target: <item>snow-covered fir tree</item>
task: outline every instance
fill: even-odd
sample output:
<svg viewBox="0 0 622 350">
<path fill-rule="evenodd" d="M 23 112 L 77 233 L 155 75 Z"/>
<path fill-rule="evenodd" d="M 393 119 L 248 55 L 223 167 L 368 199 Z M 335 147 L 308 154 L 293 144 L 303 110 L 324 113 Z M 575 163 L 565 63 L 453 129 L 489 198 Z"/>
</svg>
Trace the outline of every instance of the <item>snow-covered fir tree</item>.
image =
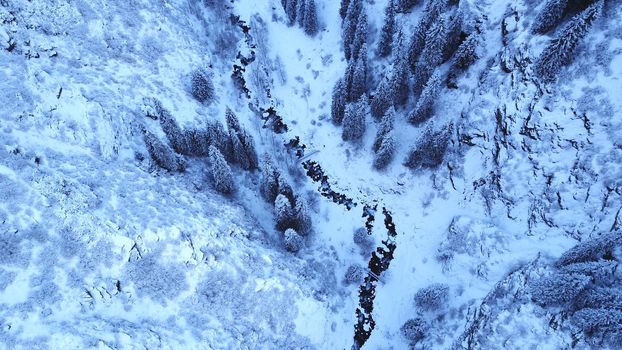
<svg viewBox="0 0 622 350">
<path fill-rule="evenodd" d="M 355 103 L 351 103 L 346 106 L 345 117 L 344 115 L 343 124 L 342 139 L 345 141 L 356 141 L 361 139 L 365 132 L 366 126 L 366 121 L 367 117 L 370 113 L 369 108 L 368 98 L 364 95 Z"/>
<path fill-rule="evenodd" d="M 348 92 L 343 77 L 336 82 L 334 88 L 333 86 L 331 109 L 331 115 L 332 121 L 336 124 L 341 124 L 344 116 L 347 100 L 347 96 Z"/>
<path fill-rule="evenodd" d="M 367 46 L 368 45 L 364 44 L 355 62 L 355 66 L 352 77 L 352 80 L 349 93 L 349 101 L 355 101 L 359 100 L 361 96 L 366 95 L 367 89 L 368 68 L 367 61 Z"/>
<path fill-rule="evenodd" d="M 350 60 L 352 56 L 352 47 L 354 43 L 356 33 L 359 26 L 358 24 L 360 15 L 363 11 L 363 5 L 362 0 L 350 0 L 348 7 L 347 13 L 342 26 L 342 36 L 343 48 L 346 60 Z"/>
<path fill-rule="evenodd" d="M 436 71 L 430 78 L 421 94 L 413 111 L 409 114 L 408 119 L 410 122 L 416 125 L 420 124 L 428 120 L 432 115 L 435 101 L 437 100 L 442 81 L 442 77 L 440 72 Z"/>
<path fill-rule="evenodd" d="M 393 95 L 393 103 L 396 107 L 400 106 L 404 106 L 407 102 L 409 97 L 409 74 L 408 61 L 401 55 L 397 55 L 393 64 L 391 71 L 391 86 L 390 90 Z"/>
<path fill-rule="evenodd" d="M 398 2 L 399 8 L 401 12 L 407 12 L 411 10 L 415 5 L 419 4 L 422 0 L 397 0 Z"/>
<path fill-rule="evenodd" d="M 421 135 L 409 153 L 405 162 L 404 165 L 412 169 L 427 168 L 432 169 L 437 167 L 443 162 L 449 143 L 449 138 L 452 127 L 451 125 L 439 130 L 432 130 L 431 128 L 427 128 Z"/>
<path fill-rule="evenodd" d="M 305 0 L 305 15 L 303 25 L 304 29 L 307 34 L 312 36 L 318 33 L 318 18 L 316 5 L 314 0 Z"/>
<path fill-rule="evenodd" d="M 366 44 L 368 39 L 368 23 L 367 14 L 363 10 L 359 16 L 356 29 L 354 38 L 352 44 L 352 60 L 358 60 L 360 53 L 362 49 Z"/>
<path fill-rule="evenodd" d="M 575 49 L 588 32 L 593 22 L 599 17 L 603 7 L 604 2 L 601 0 L 595 3 L 573 18 L 565 25 L 556 38 L 552 40 L 539 57 L 535 64 L 535 69 L 540 78 L 545 81 L 553 81 L 560 69 L 572 60 Z"/>
<path fill-rule="evenodd" d="M 251 165 L 251 162 L 248 157 L 240 139 L 235 131 L 230 130 L 229 135 L 231 142 L 233 155 L 234 157 L 234 162 L 240 165 L 244 169 L 250 169 Z"/>
<path fill-rule="evenodd" d="M 432 75 L 436 67 L 441 64 L 443 57 L 443 51 L 445 47 L 447 36 L 446 37 L 445 21 L 443 18 L 439 18 L 432 26 L 426 35 L 426 44 L 418 63 L 415 73 L 415 82 L 413 88 L 415 94 L 420 94 L 422 90 Z"/>
<path fill-rule="evenodd" d="M 547 0 L 545 4 L 541 10 L 535 18 L 532 27 L 532 31 L 535 33 L 542 34 L 547 32 L 551 30 L 557 26 L 560 22 L 564 15 L 568 2 L 568 0 Z"/>
<path fill-rule="evenodd" d="M 263 198 L 268 202 L 273 204 L 276 198 L 279 193 L 279 183 L 280 173 L 274 164 L 271 158 L 268 154 L 264 154 L 262 158 L 261 170 L 262 174 L 260 181 L 260 192 Z"/>
<path fill-rule="evenodd" d="M 294 230 L 290 228 L 290 229 L 285 230 L 283 240 L 284 238 L 284 244 L 286 249 L 291 252 L 297 252 L 303 247 L 304 243 L 304 241 L 302 237 Z"/>
<path fill-rule="evenodd" d="M 473 32 L 461 43 L 454 54 L 452 61 L 452 69 L 460 70 L 464 70 L 474 63 L 478 59 L 477 52 L 477 47 L 479 44 L 479 35 L 475 32 Z"/>
<path fill-rule="evenodd" d="M 312 223 L 310 213 L 306 201 L 299 195 L 295 197 L 295 206 L 294 210 L 295 214 L 295 227 L 298 233 L 302 235 L 307 235 L 311 231 L 312 227 Z"/>
<path fill-rule="evenodd" d="M 348 9 L 350 2 L 350 0 L 341 0 L 340 2 L 340 6 L 339 13 L 342 20 L 345 19 Z"/>
<path fill-rule="evenodd" d="M 295 226 L 294 221 L 294 210 L 290 201 L 287 196 L 283 194 L 279 194 L 276 198 L 274 203 L 275 223 L 277 230 L 284 231 Z"/>
<path fill-rule="evenodd" d="M 385 57 L 391 54 L 393 42 L 393 38 L 395 31 L 395 9 L 394 0 L 390 0 L 387 5 L 385 10 L 385 14 L 384 23 L 381 30 L 380 38 L 378 42 L 377 55 L 380 57 Z"/>
<path fill-rule="evenodd" d="M 374 168 L 380 170 L 386 168 L 390 164 L 394 157 L 395 151 L 395 139 L 392 131 L 382 137 L 380 146 L 374 157 L 374 162 L 373 164 Z"/>
<path fill-rule="evenodd" d="M 144 139 L 148 153 L 156 164 L 162 168 L 173 172 L 176 171 L 185 171 L 185 161 L 173 151 L 170 147 L 159 140 L 156 136 L 145 130 Z"/>
<path fill-rule="evenodd" d="M 224 157 L 216 147 L 210 145 L 208 162 L 209 170 L 215 189 L 224 194 L 229 194 L 234 191 L 235 187 L 233 176 L 231 170 Z"/>
<path fill-rule="evenodd" d="M 378 152 L 384 139 L 386 135 L 393 131 L 394 127 L 395 119 L 395 109 L 391 106 L 385 113 L 382 118 L 374 141 L 372 148 L 374 152 Z"/>
<path fill-rule="evenodd" d="M 192 73 L 191 82 L 191 92 L 194 97 L 198 101 L 202 103 L 211 103 L 214 99 L 215 91 L 214 86 L 208 73 L 205 69 L 197 69 Z"/>
<path fill-rule="evenodd" d="M 371 113 L 374 118 L 380 118 L 384 115 L 388 108 L 392 106 L 393 102 L 394 94 L 392 89 L 391 78 L 391 72 L 389 72 L 388 76 L 386 76 L 381 80 L 376 89 L 371 100 L 370 105 Z"/>
</svg>

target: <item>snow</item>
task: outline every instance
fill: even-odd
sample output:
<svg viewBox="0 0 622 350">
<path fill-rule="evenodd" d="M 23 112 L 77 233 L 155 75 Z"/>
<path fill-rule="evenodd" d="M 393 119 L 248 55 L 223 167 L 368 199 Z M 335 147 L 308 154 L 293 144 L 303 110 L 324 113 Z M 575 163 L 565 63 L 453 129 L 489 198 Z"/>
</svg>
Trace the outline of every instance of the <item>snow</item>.
<svg viewBox="0 0 622 350">
<path fill-rule="evenodd" d="M 345 72 L 338 1 L 317 1 L 321 31 L 312 39 L 299 27 L 286 25 L 280 0 L 235 0 L 230 11 L 251 26 L 258 59 L 245 72 L 252 96 L 248 101 L 229 79 L 236 52 L 251 51 L 237 25 L 196 1 L 39 1 L 11 0 L 16 20 L 0 25 L 0 43 L 17 42 L 14 51 L 0 51 L 0 141 L 0 224 L 0 348 L 177 348 L 200 349 L 243 348 L 295 348 L 346 349 L 352 347 L 359 286 L 344 283 L 345 270 L 354 263 L 366 267 L 372 251 L 363 251 L 353 242 L 354 231 L 364 225 L 363 204 L 374 203 L 391 211 L 398 233 L 394 260 L 378 282 L 373 314 L 376 326 L 364 349 L 408 349 L 399 327 L 411 318 L 422 316 L 433 325 L 425 345 L 429 348 L 453 348 L 481 309 L 491 315 L 478 330 L 482 348 L 563 348 L 573 341 L 568 331 L 549 328 L 547 311 L 531 303 L 514 305 L 509 294 L 491 298 L 497 288 L 525 295 L 525 282 L 540 265 L 554 259 L 583 239 L 611 229 L 620 206 L 617 185 L 621 169 L 616 116 L 620 113 L 621 37 L 603 23 L 596 26 L 556 88 L 537 86 L 530 70 L 516 63 L 511 74 L 500 69 L 504 49 L 513 60 L 523 54 L 533 61 L 550 38 L 531 35 L 527 28 L 534 15 L 529 1 L 464 1 L 459 5 L 483 17 L 483 38 L 478 62 L 458 80 L 458 89 L 444 89 L 435 106 L 434 127 L 455 123 L 448 158 L 438 170 L 409 170 L 401 164 L 413 143 L 427 129 L 410 125 L 406 120 L 409 109 L 398 110 L 396 125 L 397 150 L 394 162 L 383 172 L 373 171 L 371 146 L 377 127 L 371 119 L 360 145 L 341 141 L 341 127 L 330 123 L 331 88 Z M 296 192 L 312 199 L 313 231 L 297 254 L 286 252 L 274 226 L 272 208 L 256 191 L 259 175 L 234 168 L 238 192 L 227 198 L 210 189 L 204 159 L 188 158 L 187 173 L 169 173 L 150 164 L 142 139 L 142 127 L 165 139 L 158 124 L 144 116 L 150 98 L 157 98 L 184 129 L 204 125 L 208 119 L 224 120 L 225 108 L 231 107 L 254 138 L 260 153 L 270 152 Z M 353 198 L 358 205 L 350 211 L 317 195 L 317 184 L 302 176 L 300 161 L 284 153 L 283 143 L 299 135 L 311 160 L 319 162 L 334 190 Z M 448 284 L 450 297 L 440 320 L 416 308 L 412 297 L 420 289 L 434 283 Z M 188 88 L 190 74 L 198 67 L 210 67 L 218 100 L 206 106 L 193 100 Z M 290 129 L 283 135 L 272 135 L 248 106 L 266 108 L 272 103 Z M 373 44 L 382 23 L 386 1 L 365 2 Z M 372 234 L 375 247 L 388 236 L 378 209 Z M 412 30 L 423 8 L 419 5 L 409 14 L 398 14 L 397 22 Z M 373 59 L 373 87 L 390 62 Z M 265 67 L 272 99 L 264 97 L 257 80 Z M 609 40 L 609 56 L 595 57 L 596 45 Z M 508 135 L 502 135 L 494 117 L 503 110 Z M 472 135 L 475 147 L 458 142 L 457 134 Z M 11 16 L 5 5 L 0 5 L 0 20 Z M 504 46 L 502 23 L 509 32 Z M 537 132 L 536 139 L 528 135 L 529 127 Z"/>
</svg>

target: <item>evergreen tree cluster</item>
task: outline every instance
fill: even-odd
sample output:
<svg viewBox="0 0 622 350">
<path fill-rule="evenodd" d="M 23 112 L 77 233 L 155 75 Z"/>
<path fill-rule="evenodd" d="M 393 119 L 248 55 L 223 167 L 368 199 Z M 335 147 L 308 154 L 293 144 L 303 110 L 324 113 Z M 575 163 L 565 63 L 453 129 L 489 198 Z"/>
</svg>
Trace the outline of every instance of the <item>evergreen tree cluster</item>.
<svg viewBox="0 0 622 350">
<path fill-rule="evenodd" d="M 586 340 L 590 345 L 600 347 L 608 346 L 615 348 L 622 346 L 622 296 L 621 279 L 618 270 L 620 262 L 620 252 L 622 248 L 622 233 L 613 231 L 596 238 L 582 242 L 562 255 L 555 263 L 551 274 L 532 281 L 530 285 L 532 300 L 542 307 L 553 307 L 568 316 L 574 327 L 585 334 Z"/>
<path fill-rule="evenodd" d="M 433 130 L 429 127 L 425 130 L 410 152 L 404 165 L 412 169 L 427 168 L 437 168 L 443 161 L 449 144 L 449 140 L 452 127 L 450 124 L 449 126 L 437 131 Z"/>
<path fill-rule="evenodd" d="M 544 6 L 535 18 L 533 23 L 532 30 L 534 33 L 543 34 L 551 30 L 557 26 L 563 17 L 565 11 L 568 4 L 568 0 L 547 0 Z"/>
<path fill-rule="evenodd" d="M 356 103 L 350 103 L 346 105 L 343 121 L 342 139 L 345 141 L 359 141 L 365 133 L 367 116 L 371 113 L 367 97 L 363 95 Z"/>
<path fill-rule="evenodd" d="M 162 168 L 172 172 L 185 170 L 185 161 L 179 156 L 167 145 L 161 141 L 154 135 L 148 131 L 145 131 L 144 136 L 144 140 L 149 154 L 155 163 Z"/>
<path fill-rule="evenodd" d="M 319 29 L 317 11 L 315 0 L 281 0 L 282 6 L 287 16 L 290 25 L 298 24 L 308 35 L 313 36 L 317 33 Z"/>
<path fill-rule="evenodd" d="M 565 25 L 556 38 L 552 40 L 539 57 L 535 64 L 535 71 L 542 80 L 546 81 L 550 81 L 554 80 L 561 68 L 571 62 L 575 51 L 580 42 L 587 34 L 592 24 L 601 14 L 604 2 L 601 0 L 595 3 L 574 17 Z"/>
<path fill-rule="evenodd" d="M 258 168 L 258 157 L 256 152 L 253 137 L 243 128 L 242 128 L 237 117 L 233 111 L 228 108 L 226 112 L 226 118 L 231 146 L 231 158 L 233 162 L 239 164 L 244 170 L 253 170 Z"/>
<path fill-rule="evenodd" d="M 274 205 L 275 225 L 277 229 L 283 233 L 283 241 L 286 249 L 293 252 L 299 251 L 303 244 L 302 236 L 306 236 L 312 230 L 312 225 L 310 213 L 306 202 L 300 195 L 296 195 L 291 187 L 287 182 L 285 178 L 277 168 L 271 158 L 267 154 L 262 157 L 262 165 L 261 163 L 262 174 L 260 182 L 260 192 L 264 200 Z"/>
</svg>

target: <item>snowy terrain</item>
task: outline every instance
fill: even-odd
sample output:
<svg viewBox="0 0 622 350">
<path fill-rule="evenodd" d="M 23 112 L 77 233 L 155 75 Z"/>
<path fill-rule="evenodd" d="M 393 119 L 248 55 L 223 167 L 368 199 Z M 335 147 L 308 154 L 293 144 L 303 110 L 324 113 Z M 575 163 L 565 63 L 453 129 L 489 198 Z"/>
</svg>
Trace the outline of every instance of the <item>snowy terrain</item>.
<svg viewBox="0 0 622 350">
<path fill-rule="evenodd" d="M 622 347 L 620 279 L 622 167 L 622 118 L 622 5 L 609 0 L 553 83 L 542 81 L 535 66 L 549 43 L 577 13 L 567 14 L 558 28 L 539 35 L 531 31 L 547 1 L 525 0 L 448 1 L 448 11 L 478 24 L 477 60 L 442 88 L 434 100 L 433 116 L 423 124 L 408 123 L 407 116 L 417 102 L 414 94 L 395 112 L 395 158 L 385 170 L 375 170 L 372 144 L 380 123 L 369 115 L 363 137 L 354 143 L 342 139 L 343 126 L 331 122 L 332 89 L 349 67 L 343 51 L 340 1 L 316 0 L 318 32 L 311 36 L 304 25 L 290 25 L 281 0 L 131 0 L 0 0 L 0 225 L 0 349 L 357 349 L 597 349 Z M 217 120 L 231 128 L 227 110 L 232 110 L 259 153 L 259 169 L 245 170 L 243 162 L 229 160 L 235 189 L 232 194 L 220 194 L 213 178 L 213 156 L 176 154 L 186 170 L 162 168 L 145 142 L 151 134 L 170 152 L 176 148 L 166 128 L 165 110 L 183 131 L 201 130 Z M 312 229 L 301 237 L 301 249 L 293 249 L 278 224 L 279 209 L 263 198 L 266 153 L 296 194 L 309 207 Z M 389 0 L 361 1 L 368 20 L 368 92 L 371 96 L 386 73 L 393 69 L 396 52 L 382 59 L 375 53 Z M 409 169 L 404 163 L 415 142 L 432 134 L 432 130 L 450 130 L 443 162 L 432 168 Z M 362 311 L 360 291 L 373 285 L 373 327 L 363 343 L 356 340 L 357 310 Z M 396 24 L 407 38 L 412 36 L 429 2 L 416 0 L 414 7 L 396 13 Z M 193 94 L 193 74 L 199 69 L 206 71 L 214 87 L 214 100 L 201 103 Z M 583 310 L 606 310 L 611 323 L 586 328 Z M 288 129 L 265 128 L 263 111 L 273 107 Z M 393 247 L 380 276 L 369 261 Z M 284 144 L 297 137 L 306 148 L 298 155 Z M 421 337 L 404 330 L 414 318 L 421 324 Z M 309 164 L 321 165 L 325 182 L 315 179 Z M 551 290 L 570 296 L 562 301 L 547 295 Z M 561 275 L 574 278 L 568 285 L 550 277 Z M 451 60 L 438 67 L 447 73 Z M 598 299 L 599 291 L 614 292 Z M 427 287 L 433 297 L 422 297 Z"/>
</svg>

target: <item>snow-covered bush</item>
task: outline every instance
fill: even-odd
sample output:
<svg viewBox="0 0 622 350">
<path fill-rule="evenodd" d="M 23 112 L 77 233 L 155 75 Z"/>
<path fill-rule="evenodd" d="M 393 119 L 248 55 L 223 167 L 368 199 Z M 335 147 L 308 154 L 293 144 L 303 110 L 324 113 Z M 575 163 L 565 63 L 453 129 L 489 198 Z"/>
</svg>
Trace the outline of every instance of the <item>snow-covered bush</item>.
<svg viewBox="0 0 622 350">
<path fill-rule="evenodd" d="M 449 297 L 449 286 L 440 283 L 436 283 L 420 289 L 415 295 L 414 298 L 415 305 L 420 309 L 424 311 L 436 311 L 442 308 L 447 304 Z"/>
<path fill-rule="evenodd" d="M 138 296 L 148 296 L 155 301 L 164 304 L 169 300 L 179 296 L 181 292 L 188 288 L 185 274 L 183 271 L 183 265 L 174 265 L 172 264 L 166 265 L 159 262 L 159 256 L 152 254 L 132 262 L 127 267 L 127 274 L 130 280 L 134 284 L 134 288 Z"/>
<path fill-rule="evenodd" d="M 572 317 L 572 321 L 574 325 L 585 333 L 588 337 L 588 341 L 594 345 L 600 347 L 608 345 L 612 348 L 618 348 L 622 347 L 622 309 L 586 308 L 575 313 Z"/>
<path fill-rule="evenodd" d="M 622 310 L 622 289 L 617 285 L 609 287 L 601 287 L 599 286 L 584 290 L 576 299 L 573 304 L 573 308 L 579 310 L 585 308 L 590 308 L 611 309 Z"/>
<path fill-rule="evenodd" d="M 204 68 L 199 68 L 192 73 L 191 82 L 191 92 L 194 98 L 198 101 L 202 103 L 210 103 L 214 100 L 215 94 L 215 89 L 208 72 Z"/>
<path fill-rule="evenodd" d="M 449 144 L 449 136 L 451 127 L 446 128 L 446 129 L 435 131 L 427 129 L 420 138 L 410 152 L 406 160 L 405 165 L 411 169 L 426 168 L 436 168 L 442 163 Z"/>
<path fill-rule="evenodd" d="M 364 280 L 365 274 L 365 270 L 361 265 L 357 264 L 352 264 L 347 269 L 344 277 L 344 281 L 348 284 L 359 284 Z"/>
<path fill-rule="evenodd" d="M 414 344 L 426 337 L 426 334 L 429 329 L 429 326 L 426 321 L 420 318 L 415 318 L 409 320 L 404 323 L 400 329 L 401 333 L 410 343 L 410 344 Z"/>
<path fill-rule="evenodd" d="M 360 247 L 363 252 L 367 253 L 372 250 L 375 243 L 371 235 L 369 235 L 367 230 L 364 226 L 354 230 L 353 237 L 353 242 Z"/>
<path fill-rule="evenodd" d="M 284 244 L 286 249 L 291 252 L 298 252 L 302 247 L 304 243 L 304 242 L 301 236 L 294 230 L 290 228 L 284 232 Z"/>
<path fill-rule="evenodd" d="M 552 275 L 543 277 L 533 282 L 531 288 L 532 299 L 538 304 L 542 306 L 552 306 L 561 305 L 570 302 L 586 288 L 591 281 L 589 277 L 579 274 L 553 273 Z"/>
<path fill-rule="evenodd" d="M 212 145 L 209 149 L 209 170 L 215 189 L 224 194 L 228 194 L 234 192 L 234 182 L 232 173 L 230 168 L 223 156 L 217 148 Z"/>
<path fill-rule="evenodd" d="M 185 161 L 178 155 L 167 145 L 160 141 L 156 136 L 145 130 L 144 139 L 148 153 L 155 163 L 162 168 L 171 171 L 185 171 Z"/>
</svg>

